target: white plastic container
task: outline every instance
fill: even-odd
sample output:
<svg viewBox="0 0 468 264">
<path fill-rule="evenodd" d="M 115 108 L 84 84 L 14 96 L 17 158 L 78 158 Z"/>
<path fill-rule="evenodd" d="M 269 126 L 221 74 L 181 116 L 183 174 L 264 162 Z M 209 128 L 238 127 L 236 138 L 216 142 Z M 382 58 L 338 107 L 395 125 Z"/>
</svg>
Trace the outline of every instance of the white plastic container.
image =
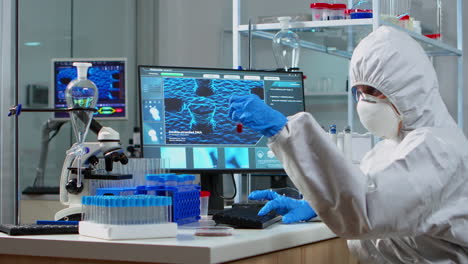
<svg viewBox="0 0 468 264">
<path fill-rule="evenodd" d="M 423 34 L 422 33 L 421 21 L 415 20 L 413 20 L 413 31 L 419 34 Z"/>
<path fill-rule="evenodd" d="M 327 20 L 329 19 L 330 5 L 327 3 L 320 2 L 316 3 L 312 3 L 310 6 L 312 14 L 312 21 L 318 21 Z"/>
<path fill-rule="evenodd" d="M 405 15 L 399 18 L 399 25 L 404 28 L 411 31 L 413 30 L 413 22 L 412 18 L 408 15 Z"/>
<path fill-rule="evenodd" d="M 201 191 L 200 194 L 200 215 L 202 218 L 206 218 L 208 214 L 208 209 L 210 194 L 210 192 L 206 191 Z"/>
<path fill-rule="evenodd" d="M 329 19 L 332 20 L 339 20 L 346 19 L 346 13 L 345 15 L 346 5 L 344 4 L 330 4 L 329 7 Z"/>
</svg>

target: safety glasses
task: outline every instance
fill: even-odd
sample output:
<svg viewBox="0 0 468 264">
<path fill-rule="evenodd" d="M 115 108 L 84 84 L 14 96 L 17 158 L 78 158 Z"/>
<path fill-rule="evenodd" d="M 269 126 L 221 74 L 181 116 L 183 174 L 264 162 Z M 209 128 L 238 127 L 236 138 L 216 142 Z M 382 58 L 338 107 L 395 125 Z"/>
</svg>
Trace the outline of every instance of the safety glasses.
<svg viewBox="0 0 468 264">
<path fill-rule="evenodd" d="M 375 103 L 379 101 L 388 101 L 388 99 L 382 99 L 376 97 L 382 94 L 382 93 L 376 89 L 374 88 L 368 87 L 366 91 L 364 92 L 360 90 L 356 87 L 352 87 L 352 94 L 353 98 L 356 103 L 360 100 L 362 100 L 371 103 Z"/>
</svg>

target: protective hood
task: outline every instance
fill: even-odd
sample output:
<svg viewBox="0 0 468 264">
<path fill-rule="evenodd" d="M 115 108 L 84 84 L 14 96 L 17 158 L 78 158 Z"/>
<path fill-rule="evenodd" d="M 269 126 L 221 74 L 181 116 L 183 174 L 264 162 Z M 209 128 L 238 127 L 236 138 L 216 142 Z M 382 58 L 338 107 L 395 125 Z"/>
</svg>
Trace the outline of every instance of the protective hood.
<svg viewBox="0 0 468 264">
<path fill-rule="evenodd" d="M 403 137 L 414 129 L 424 127 L 452 127 L 456 125 L 440 96 L 437 76 L 429 59 L 419 44 L 407 34 L 392 27 L 382 26 L 361 41 L 354 51 L 350 64 L 350 78 L 352 86 L 361 85 L 366 85 L 376 88 L 389 98 L 401 114 L 403 120 L 401 133 Z"/>
</svg>

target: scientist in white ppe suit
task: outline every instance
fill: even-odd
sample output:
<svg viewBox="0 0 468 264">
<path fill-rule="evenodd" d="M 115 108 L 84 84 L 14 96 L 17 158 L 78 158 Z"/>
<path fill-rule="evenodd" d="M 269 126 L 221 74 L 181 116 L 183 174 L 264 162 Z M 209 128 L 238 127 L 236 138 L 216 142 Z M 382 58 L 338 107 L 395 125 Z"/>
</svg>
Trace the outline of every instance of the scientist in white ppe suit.
<svg viewBox="0 0 468 264">
<path fill-rule="evenodd" d="M 337 235 L 348 239 L 348 247 L 361 263 L 468 263 L 468 147 L 467 140 L 450 115 L 440 96 L 437 77 L 432 65 L 422 48 L 407 34 L 391 27 L 382 26 L 362 40 L 356 48 L 350 62 L 350 81 L 356 93 L 358 114 L 362 123 L 370 132 L 384 139 L 365 155 L 358 168 L 350 163 L 330 140 L 311 114 L 302 112 L 286 118 L 253 95 L 231 97 L 230 117 L 269 137 L 269 146 L 283 165 L 288 175 L 304 196 L 304 200 L 296 200 L 273 194 L 268 191 L 255 191 L 250 196 L 254 199 L 271 199 L 259 213 L 275 209 L 284 214 L 285 222 L 306 221 L 318 214 L 324 223 Z"/>
</svg>

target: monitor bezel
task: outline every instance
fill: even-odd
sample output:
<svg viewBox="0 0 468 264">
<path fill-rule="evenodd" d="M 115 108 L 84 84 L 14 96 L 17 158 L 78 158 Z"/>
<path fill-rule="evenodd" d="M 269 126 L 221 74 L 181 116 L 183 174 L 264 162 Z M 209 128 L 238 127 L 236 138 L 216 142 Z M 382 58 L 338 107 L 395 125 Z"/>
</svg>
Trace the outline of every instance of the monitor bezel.
<svg viewBox="0 0 468 264">
<path fill-rule="evenodd" d="M 138 86 L 137 97 L 138 103 L 139 123 L 140 131 L 143 131 L 143 123 L 141 101 L 142 101 L 141 86 L 141 69 L 146 67 L 147 68 L 176 69 L 181 69 L 188 70 L 192 69 L 197 70 L 231 71 L 236 71 L 250 73 L 248 72 L 255 73 L 255 72 L 262 73 L 267 73 L 290 74 L 292 73 L 301 75 L 302 89 L 302 96 L 304 100 L 303 108 L 300 112 L 304 112 L 305 108 L 304 77 L 303 72 L 299 71 L 289 72 L 278 70 L 264 70 L 238 69 L 222 68 L 200 67 L 162 66 L 158 65 L 138 65 L 137 88 Z M 283 165 L 283 168 L 215 168 L 211 169 L 203 168 L 170 168 L 170 172 L 181 173 L 208 174 L 226 174 L 239 173 L 244 174 L 248 173 L 255 174 L 263 174 L 268 175 L 272 174 L 277 175 L 286 173 Z M 141 151 L 141 156 L 145 159 L 143 144 L 143 133 L 140 133 Z"/>
<path fill-rule="evenodd" d="M 94 119 L 99 120 L 128 120 L 129 116 L 128 93 L 129 89 L 128 84 L 128 61 L 126 57 L 110 57 L 102 58 L 55 58 L 51 59 L 51 84 L 49 92 L 49 107 L 55 109 L 55 62 L 83 62 L 102 61 L 106 62 L 110 61 L 114 61 L 118 62 L 123 61 L 124 63 L 124 71 L 125 77 L 124 81 L 125 89 L 125 116 L 121 117 L 93 117 Z M 54 112 L 52 115 L 54 120 L 69 120 L 69 117 L 56 117 Z"/>
</svg>

